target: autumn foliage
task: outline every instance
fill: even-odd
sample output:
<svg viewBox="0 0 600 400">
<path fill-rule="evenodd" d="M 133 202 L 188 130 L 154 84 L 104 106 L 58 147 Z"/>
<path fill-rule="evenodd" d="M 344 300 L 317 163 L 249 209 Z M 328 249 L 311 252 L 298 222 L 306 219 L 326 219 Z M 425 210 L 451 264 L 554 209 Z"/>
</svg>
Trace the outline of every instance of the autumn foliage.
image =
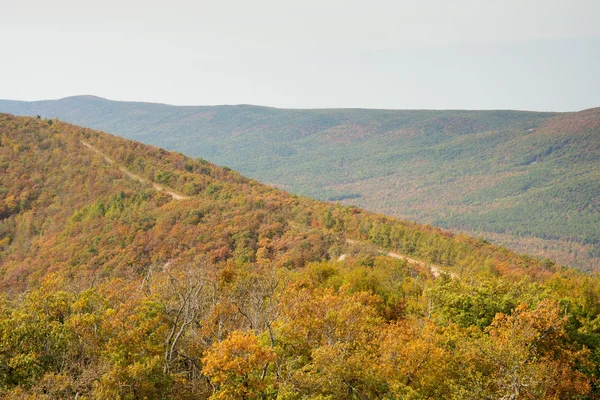
<svg viewBox="0 0 600 400">
<path fill-rule="evenodd" d="M 199 399 L 399 399 L 528 399 L 597 398 L 600 394 L 597 378 L 600 373 L 600 280 L 596 277 L 516 254 L 487 242 L 346 207 L 290 195 L 202 161 L 55 121 L 0 115 L 0 361 L 0 397 L 10 399 Z M 150 186 L 155 180 L 191 198 L 180 201 Z M 80 143 L 83 139 L 114 160 L 112 164 Z M 147 182 L 131 179 L 122 168 L 144 177 Z M 391 250 L 414 261 L 386 256 Z"/>
</svg>

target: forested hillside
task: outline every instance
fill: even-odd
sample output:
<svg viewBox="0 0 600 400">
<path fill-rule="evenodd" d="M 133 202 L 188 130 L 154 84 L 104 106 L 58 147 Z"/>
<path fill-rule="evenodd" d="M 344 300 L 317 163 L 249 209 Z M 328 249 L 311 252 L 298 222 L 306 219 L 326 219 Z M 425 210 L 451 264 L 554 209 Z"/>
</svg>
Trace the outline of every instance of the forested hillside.
<svg viewBox="0 0 600 400">
<path fill-rule="evenodd" d="M 600 278 L 517 254 L 479 239 L 389 218 L 352 207 L 316 201 L 282 192 L 205 161 L 49 119 L 0 116 L 0 397 L 8 399 L 140 399 L 250 399 L 398 399 L 597 398 L 600 394 Z M 399 259 L 385 255 L 390 251 L 397 252 Z"/>
<path fill-rule="evenodd" d="M 159 104 L 116 102 L 90 96 L 80 96 L 55 101 L 27 102 L 0 101 L 0 111 L 60 119 L 99 129 L 232 167 L 244 174 L 295 193 L 361 207 L 401 218 L 452 229 L 507 245 L 514 250 L 556 260 L 564 264 L 589 270 L 600 268 L 600 203 L 600 108 L 574 113 L 542 113 L 507 111 L 409 111 L 348 109 L 342 110 L 288 110 L 251 106 L 180 107 Z"/>
</svg>

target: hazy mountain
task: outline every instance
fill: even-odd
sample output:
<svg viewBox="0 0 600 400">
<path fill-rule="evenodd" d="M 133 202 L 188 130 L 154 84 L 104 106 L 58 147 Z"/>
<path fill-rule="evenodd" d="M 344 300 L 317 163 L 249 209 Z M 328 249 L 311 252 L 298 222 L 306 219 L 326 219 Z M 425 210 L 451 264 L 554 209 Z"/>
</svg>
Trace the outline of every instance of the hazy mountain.
<svg viewBox="0 0 600 400">
<path fill-rule="evenodd" d="M 478 111 L 378 110 L 349 109 L 337 110 L 290 110 L 251 106 L 179 107 L 160 104 L 117 102 L 90 96 L 79 96 L 52 101 L 30 102 L 0 101 L 0 111 L 59 119 L 99 129 L 234 168 L 249 176 L 295 193 L 359 206 L 390 215 L 483 236 L 516 250 L 554 259 L 564 264 L 590 269 L 599 267 L 600 219 L 600 108 L 574 113 L 542 113 L 511 111 Z"/>
</svg>

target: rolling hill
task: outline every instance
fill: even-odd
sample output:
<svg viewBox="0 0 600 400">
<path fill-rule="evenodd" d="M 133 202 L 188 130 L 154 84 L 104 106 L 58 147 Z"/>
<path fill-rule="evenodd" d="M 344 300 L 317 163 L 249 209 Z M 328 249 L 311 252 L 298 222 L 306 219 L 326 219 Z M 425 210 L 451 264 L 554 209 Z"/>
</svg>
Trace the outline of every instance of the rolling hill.
<svg viewBox="0 0 600 400">
<path fill-rule="evenodd" d="M 482 398 L 503 398 L 515 394 L 527 398 L 596 398 L 600 361 L 600 281 L 597 276 L 555 266 L 552 262 L 515 254 L 486 241 L 372 213 L 353 207 L 316 201 L 278 190 L 206 161 L 50 119 L 22 117 L 0 114 L 0 397 L 7 399 L 108 399 L 247 399 Z"/>
<path fill-rule="evenodd" d="M 59 119 L 103 130 L 231 167 L 251 177 L 294 193 L 361 207 L 401 218 L 459 231 L 509 246 L 513 250 L 555 260 L 563 264 L 590 270 L 600 268 L 600 108 L 574 113 L 547 113 L 508 111 L 410 111 L 346 109 L 342 110 L 289 110 L 252 106 L 189 107 L 112 101 L 91 96 L 79 96 L 59 100 L 32 102 L 0 101 L 0 111 Z"/>
</svg>

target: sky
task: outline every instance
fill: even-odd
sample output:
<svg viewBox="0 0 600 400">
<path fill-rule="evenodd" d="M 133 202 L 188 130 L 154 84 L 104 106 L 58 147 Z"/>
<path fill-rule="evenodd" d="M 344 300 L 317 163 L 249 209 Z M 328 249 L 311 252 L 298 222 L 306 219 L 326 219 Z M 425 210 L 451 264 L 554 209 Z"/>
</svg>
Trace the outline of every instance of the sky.
<svg viewBox="0 0 600 400">
<path fill-rule="evenodd" d="M 38 100 L 90 94 L 116 100 L 144 101 L 183 105 L 251 104 L 290 108 L 481 109 L 512 109 L 550 111 L 573 111 L 600 106 L 600 0 L 369 0 L 295 0 L 145 1 L 133 0 L 0 0 L 0 99 Z"/>
</svg>

